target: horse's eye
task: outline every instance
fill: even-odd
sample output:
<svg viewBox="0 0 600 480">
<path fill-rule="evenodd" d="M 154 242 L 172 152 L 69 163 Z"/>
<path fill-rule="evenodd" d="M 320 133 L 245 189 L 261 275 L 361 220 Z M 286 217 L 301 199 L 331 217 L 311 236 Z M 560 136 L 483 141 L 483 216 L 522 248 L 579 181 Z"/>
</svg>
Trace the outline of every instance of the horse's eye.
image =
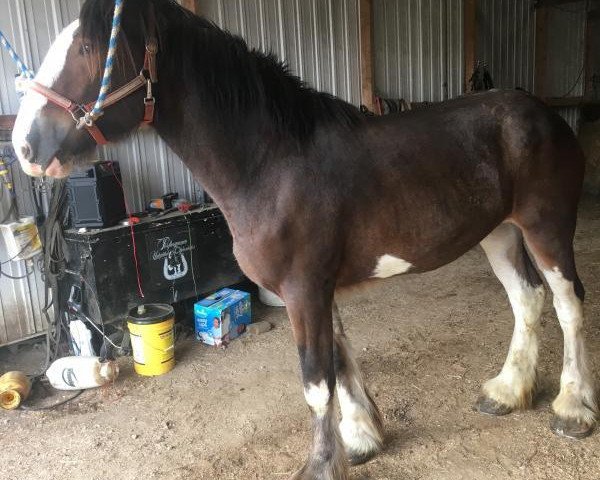
<svg viewBox="0 0 600 480">
<path fill-rule="evenodd" d="M 86 55 L 90 53 L 91 52 L 91 48 L 89 44 L 82 44 L 80 47 L 80 52 L 79 50 L 80 55 Z"/>
</svg>

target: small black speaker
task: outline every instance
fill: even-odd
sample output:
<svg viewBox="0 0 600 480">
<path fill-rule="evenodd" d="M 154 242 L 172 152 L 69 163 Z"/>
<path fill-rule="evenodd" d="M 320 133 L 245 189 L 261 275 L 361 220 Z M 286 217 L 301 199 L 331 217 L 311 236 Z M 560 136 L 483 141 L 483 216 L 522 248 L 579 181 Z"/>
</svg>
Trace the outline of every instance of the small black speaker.
<svg viewBox="0 0 600 480">
<path fill-rule="evenodd" d="M 86 227 L 101 228 L 113 226 L 126 217 L 124 194 L 120 182 L 122 183 L 119 162 L 99 162 L 88 170 L 71 173 L 67 186 L 69 202 L 70 222 L 72 228 L 79 228 Z"/>
</svg>

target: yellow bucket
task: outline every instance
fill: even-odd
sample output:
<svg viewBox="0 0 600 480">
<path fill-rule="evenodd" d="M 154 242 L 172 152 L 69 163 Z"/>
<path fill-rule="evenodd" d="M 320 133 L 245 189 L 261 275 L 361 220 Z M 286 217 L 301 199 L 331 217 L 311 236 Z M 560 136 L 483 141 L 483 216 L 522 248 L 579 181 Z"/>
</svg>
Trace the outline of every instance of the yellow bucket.
<svg viewBox="0 0 600 480">
<path fill-rule="evenodd" d="M 172 370 L 175 364 L 174 351 L 174 311 L 172 306 L 164 304 L 144 304 L 133 309 L 129 312 L 128 325 L 133 353 L 135 371 L 140 375 L 147 376 L 158 376 Z"/>
<path fill-rule="evenodd" d="M 12 371 L 0 376 L 0 407 L 7 410 L 17 409 L 23 401 L 27 398 L 31 390 L 31 383 L 27 376 L 20 372 L 16 371 Z"/>
</svg>

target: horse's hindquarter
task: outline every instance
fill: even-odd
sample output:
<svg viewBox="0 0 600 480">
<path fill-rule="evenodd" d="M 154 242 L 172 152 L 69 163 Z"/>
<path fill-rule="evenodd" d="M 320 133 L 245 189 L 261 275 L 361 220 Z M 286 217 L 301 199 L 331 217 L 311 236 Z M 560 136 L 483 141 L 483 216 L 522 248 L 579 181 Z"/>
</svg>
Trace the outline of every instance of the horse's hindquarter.
<svg viewBox="0 0 600 480">
<path fill-rule="evenodd" d="M 366 127 L 362 139 L 368 150 L 358 164 L 369 172 L 361 175 L 361 202 L 356 202 L 344 262 L 339 280 L 340 285 L 352 284 L 373 276 L 386 276 L 386 272 L 378 275 L 378 262 L 393 260 L 389 273 L 402 273 L 404 264 L 407 271 L 424 271 L 434 269 L 454 260 L 476 245 L 512 212 L 516 184 L 531 167 L 537 161 L 533 153 L 545 135 L 543 126 L 531 124 L 530 114 L 535 121 L 546 116 L 545 108 L 538 105 L 536 101 L 522 94 L 500 92 L 450 102 L 428 110 L 375 119 Z"/>
</svg>

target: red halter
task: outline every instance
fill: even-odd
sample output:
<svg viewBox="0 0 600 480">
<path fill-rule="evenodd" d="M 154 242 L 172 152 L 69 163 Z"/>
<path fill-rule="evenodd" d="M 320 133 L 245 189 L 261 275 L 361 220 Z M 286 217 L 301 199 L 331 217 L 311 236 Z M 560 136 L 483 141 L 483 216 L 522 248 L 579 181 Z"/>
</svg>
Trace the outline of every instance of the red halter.
<svg viewBox="0 0 600 480">
<path fill-rule="evenodd" d="M 152 91 L 152 85 L 158 81 L 156 67 L 157 43 L 155 39 L 149 39 L 145 48 L 144 66 L 139 75 L 107 96 L 103 106 L 108 107 L 118 102 L 146 86 L 146 96 L 144 100 L 144 112 L 142 124 L 148 125 L 152 123 L 154 118 L 155 100 Z M 98 145 L 104 145 L 108 142 L 95 122 L 87 123 L 83 117 L 93 109 L 95 102 L 80 104 L 72 101 L 49 88 L 33 80 L 29 84 L 29 88 L 47 98 L 50 102 L 67 111 L 73 118 L 78 128 L 85 128 Z"/>
</svg>

